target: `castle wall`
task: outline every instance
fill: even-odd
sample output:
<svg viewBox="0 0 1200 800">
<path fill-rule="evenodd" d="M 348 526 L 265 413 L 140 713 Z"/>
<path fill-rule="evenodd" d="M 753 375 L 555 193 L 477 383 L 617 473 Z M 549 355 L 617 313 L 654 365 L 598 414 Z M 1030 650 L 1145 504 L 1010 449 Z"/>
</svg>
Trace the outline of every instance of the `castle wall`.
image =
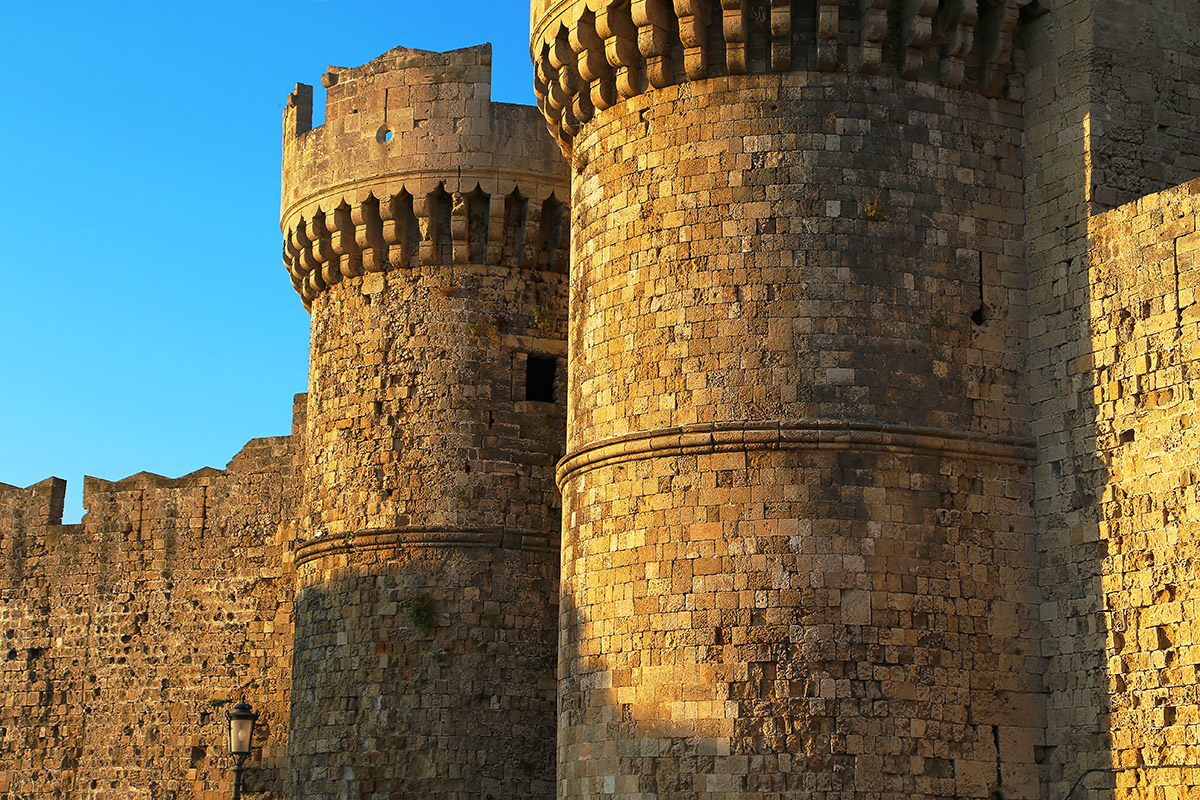
<svg viewBox="0 0 1200 800">
<path fill-rule="evenodd" d="M 594 796 L 612 781 L 619 796 L 674 795 L 759 797 L 781 790 L 984 797 L 999 784 L 1007 797 L 1037 797 L 1034 748 L 1041 745 L 1034 553 L 1019 376 L 1024 325 L 1015 129 L 1006 126 L 1002 107 L 944 90 L 917 98 L 895 82 L 880 103 L 880 84 L 834 76 L 717 79 L 632 100 L 601 113 L 572 145 L 589 170 L 576 185 L 571 343 L 572 395 L 564 483 L 563 668 L 560 767 L 562 797 Z M 919 109 L 935 123 L 907 125 Z"/>
<path fill-rule="evenodd" d="M 1089 48 L 1075 47 L 1075 57 L 1085 56 L 1090 62 L 1091 94 L 1089 149 L 1085 175 L 1091 183 L 1091 198 L 1097 210 L 1106 210 L 1182 183 L 1200 174 L 1200 145 L 1195 132 L 1200 129 L 1200 39 L 1196 37 L 1200 6 L 1196 0 L 1108 0 L 1092 3 Z M 1076 12 L 1071 3 L 1055 4 L 1055 15 L 1069 18 Z"/>
<path fill-rule="evenodd" d="M 1105 488 L 1110 482 L 1109 467 L 1103 459 L 1092 332 L 1097 324 L 1096 265 L 1088 237 L 1096 214 L 1143 193 L 1162 189 L 1194 175 L 1196 167 L 1195 46 L 1200 9 L 1195 2 L 1130 3 L 1106 0 L 1069 0 L 1046 5 L 1049 12 L 1031 21 L 1024 31 L 1027 56 L 1024 153 L 1030 317 L 1028 351 L 1032 428 L 1039 441 L 1039 462 L 1035 470 L 1035 510 L 1038 526 L 1048 717 L 1046 761 L 1051 796 L 1064 796 L 1082 778 L 1089 787 L 1113 786 L 1113 711 L 1106 669 L 1111 610 L 1106 604 Z"/>
<path fill-rule="evenodd" d="M 312 128 L 312 88 L 297 84 L 284 115 L 283 262 L 313 322 L 310 382 L 291 437 L 254 440 L 222 471 L 86 482 L 84 523 L 61 526 L 63 481 L 0 488 L 0 797 L 222 798 L 230 793 L 224 709 L 244 694 L 262 714 L 246 790 L 273 798 L 550 796 L 565 797 L 1065 798 L 1091 791 L 1169 800 L 1197 786 L 1196 566 L 1200 463 L 1192 421 L 1195 403 L 1200 181 L 1177 186 L 1200 168 L 1197 0 L 993 0 L 989 3 L 867 0 L 535 0 L 533 49 L 541 111 L 490 102 L 490 49 L 432 53 L 398 48 L 359 68 L 329 68 L 326 124 Z"/>
<path fill-rule="evenodd" d="M 1097 508 L 1089 499 L 1088 489 L 1099 466 L 1094 454 L 1090 394 L 1079 332 L 1088 329 L 1088 274 L 1084 254 L 1091 191 L 1085 168 L 1091 102 L 1090 3 L 1066 4 L 1030 25 L 1024 141 L 1027 258 L 1029 263 L 1029 337 L 1027 346 L 1033 431 L 1039 442 L 1039 461 L 1035 469 L 1035 515 L 1038 523 L 1043 653 L 1046 659 L 1047 719 L 1046 763 L 1049 796 L 1064 797 L 1083 771 L 1107 767 L 1108 702 L 1104 674 Z M 1103 785 L 1093 776 L 1088 786 Z"/>
<path fill-rule="evenodd" d="M 115 483 L 87 478 L 83 500 L 88 511 L 81 525 L 60 526 L 64 482 L 52 479 L 25 490 L 0 486 L 0 535 L 4 544 L 5 569 L 0 591 L 0 630 L 3 636 L 3 705 L 0 710 L 0 793 L 23 798 L 79 797 L 224 798 L 231 791 L 225 707 L 243 694 L 261 714 L 247 788 L 281 797 L 289 694 L 293 580 L 289 566 L 294 455 L 289 437 L 252 440 L 224 471 L 205 469 L 175 481 L 144 473 Z"/>
<path fill-rule="evenodd" d="M 309 92 L 298 86 L 285 117 L 284 200 L 285 265 L 313 318 L 302 543 L 297 552 L 297 608 L 290 755 L 292 797 L 325 798 L 370 794 L 474 799 L 485 794 L 546 798 L 554 793 L 555 651 L 560 503 L 553 470 L 564 449 L 565 394 L 567 170 L 536 109 L 490 103 L 490 48 L 483 46 L 443 54 L 396 49 L 359 68 L 330 68 L 326 124 L 306 132 L 297 122 Z"/>
<path fill-rule="evenodd" d="M 297 642 L 293 696 L 292 797 L 336 797 L 338 791 L 476 799 L 485 795 L 548 798 L 554 795 L 555 686 L 553 642 L 557 626 L 557 538 L 495 533 L 453 537 L 410 534 L 391 537 L 359 537 L 299 563 L 297 624 L 304 637 Z"/>
<path fill-rule="evenodd" d="M 1091 375 L 1096 416 L 1096 448 L 1108 478 L 1097 488 L 1100 498 L 1099 540 L 1103 546 L 1102 599 L 1107 621 L 1105 686 L 1111 698 L 1111 755 L 1118 797 L 1159 798 L 1190 792 L 1200 779 L 1194 756 L 1200 705 L 1197 695 L 1197 669 L 1200 664 L 1200 630 L 1196 626 L 1200 579 L 1195 534 L 1200 528 L 1200 440 L 1194 422 L 1200 346 L 1200 231 L 1200 181 L 1194 181 L 1092 218 L 1089 225 L 1090 343 L 1083 358 Z"/>
</svg>

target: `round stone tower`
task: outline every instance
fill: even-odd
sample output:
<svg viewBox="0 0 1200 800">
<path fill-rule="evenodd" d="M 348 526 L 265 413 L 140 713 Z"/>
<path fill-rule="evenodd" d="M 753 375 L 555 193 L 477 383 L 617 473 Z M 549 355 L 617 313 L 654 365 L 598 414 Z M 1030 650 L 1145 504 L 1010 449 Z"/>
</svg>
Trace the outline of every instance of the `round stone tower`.
<svg viewBox="0 0 1200 800">
<path fill-rule="evenodd" d="M 558 549 L 561 508 L 553 477 L 564 430 L 568 171 L 536 108 L 490 102 L 490 45 L 443 53 L 396 48 L 361 68 L 328 70 L 325 123 L 311 128 L 312 88 L 298 84 L 285 111 L 282 212 L 285 265 L 312 318 L 303 509 L 295 558 L 298 580 L 289 754 L 291 798 L 551 796 L 553 792 Z"/>
<path fill-rule="evenodd" d="M 1038 797 L 1043 715 L 1029 465 L 1033 454 L 1020 375 L 1024 354 L 1020 77 L 1011 43 L 1023 13 L 1015 0 L 545 0 L 534 1 L 532 45 L 542 112 L 573 166 L 567 452 L 557 471 L 564 504 L 558 752 L 560 798 L 782 798 Z"/>
</svg>

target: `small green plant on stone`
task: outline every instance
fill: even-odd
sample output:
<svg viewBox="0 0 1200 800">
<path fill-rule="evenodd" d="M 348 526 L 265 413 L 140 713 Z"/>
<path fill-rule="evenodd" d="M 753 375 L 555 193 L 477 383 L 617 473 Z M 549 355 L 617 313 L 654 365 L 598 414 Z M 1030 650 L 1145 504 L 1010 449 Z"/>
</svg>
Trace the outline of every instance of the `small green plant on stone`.
<svg viewBox="0 0 1200 800">
<path fill-rule="evenodd" d="M 445 651 L 439 648 L 430 653 L 430 661 L 435 664 L 440 664 L 444 663 L 447 657 Z"/>
<path fill-rule="evenodd" d="M 343 536 L 345 545 L 350 547 L 353 543 L 355 538 L 355 534 L 351 531 L 347 531 Z"/>
<path fill-rule="evenodd" d="M 487 322 L 467 322 L 467 330 L 471 337 L 476 338 L 492 338 L 495 332 L 495 330 L 491 323 Z"/>
<path fill-rule="evenodd" d="M 208 701 L 208 707 L 218 708 L 228 703 L 229 701 L 225 699 L 213 698 Z"/>
<path fill-rule="evenodd" d="M 862 212 L 863 218 L 869 221 L 885 221 L 891 219 L 883 202 L 880 197 L 880 191 L 877 189 L 871 199 L 864 201 L 860 198 L 856 199 L 862 204 Z"/>
<path fill-rule="evenodd" d="M 750 16 L 760 31 L 770 31 L 770 13 L 767 4 L 761 4 L 751 7 Z"/>
<path fill-rule="evenodd" d="M 434 612 L 433 603 L 428 593 L 424 593 L 414 604 L 410 612 L 410 619 L 413 624 L 427 635 L 432 633 L 434 626 Z"/>
<path fill-rule="evenodd" d="M 532 311 L 530 319 L 532 327 L 543 332 L 549 332 L 555 327 L 557 320 L 556 316 L 550 308 L 544 305 L 540 305 L 535 307 Z"/>
<path fill-rule="evenodd" d="M 952 329 L 953 327 L 946 313 L 939 310 L 935 310 L 930 313 L 929 320 L 931 326 L 937 328 Z"/>
</svg>

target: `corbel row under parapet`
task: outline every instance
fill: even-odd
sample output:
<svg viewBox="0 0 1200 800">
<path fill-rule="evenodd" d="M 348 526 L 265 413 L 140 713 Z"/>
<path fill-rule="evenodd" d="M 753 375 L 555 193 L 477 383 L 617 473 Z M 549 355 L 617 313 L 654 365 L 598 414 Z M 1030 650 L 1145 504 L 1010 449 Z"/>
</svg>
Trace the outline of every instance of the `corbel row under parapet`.
<svg viewBox="0 0 1200 800">
<path fill-rule="evenodd" d="M 333 194 L 293 210 L 285 216 L 283 262 L 307 309 L 322 291 L 343 279 L 391 269 L 443 264 L 485 264 L 565 272 L 568 264 L 569 209 L 554 191 L 537 185 L 525 191 L 514 182 L 461 175 L 452 185 L 460 189 L 451 192 L 446 181 L 431 176 L 406 179 L 403 184 L 363 188 L 352 194 Z"/>
<path fill-rule="evenodd" d="M 805 4 L 782 0 L 565 0 L 536 7 L 532 49 L 535 65 L 535 87 L 541 110 L 564 152 L 569 152 L 572 138 L 597 111 L 653 88 L 724 75 L 805 70 L 892 74 L 908 80 L 929 80 L 950 88 L 971 87 L 988 96 L 1003 96 L 1009 81 L 1013 34 L 1023 8 L 1030 15 L 1044 10 L 1036 0 L 903 0 L 898 4 L 890 0 L 822 0 Z"/>
</svg>

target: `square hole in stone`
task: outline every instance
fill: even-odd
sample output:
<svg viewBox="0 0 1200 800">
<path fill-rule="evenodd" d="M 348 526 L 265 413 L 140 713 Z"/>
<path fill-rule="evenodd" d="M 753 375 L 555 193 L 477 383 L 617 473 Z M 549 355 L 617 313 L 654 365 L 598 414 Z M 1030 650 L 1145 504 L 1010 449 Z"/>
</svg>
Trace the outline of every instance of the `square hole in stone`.
<svg viewBox="0 0 1200 800">
<path fill-rule="evenodd" d="M 547 357 L 530 355 L 527 360 L 525 390 L 525 399 L 531 401 L 554 403 L 555 399 L 555 392 L 557 381 L 557 359 L 553 357 Z"/>
</svg>

